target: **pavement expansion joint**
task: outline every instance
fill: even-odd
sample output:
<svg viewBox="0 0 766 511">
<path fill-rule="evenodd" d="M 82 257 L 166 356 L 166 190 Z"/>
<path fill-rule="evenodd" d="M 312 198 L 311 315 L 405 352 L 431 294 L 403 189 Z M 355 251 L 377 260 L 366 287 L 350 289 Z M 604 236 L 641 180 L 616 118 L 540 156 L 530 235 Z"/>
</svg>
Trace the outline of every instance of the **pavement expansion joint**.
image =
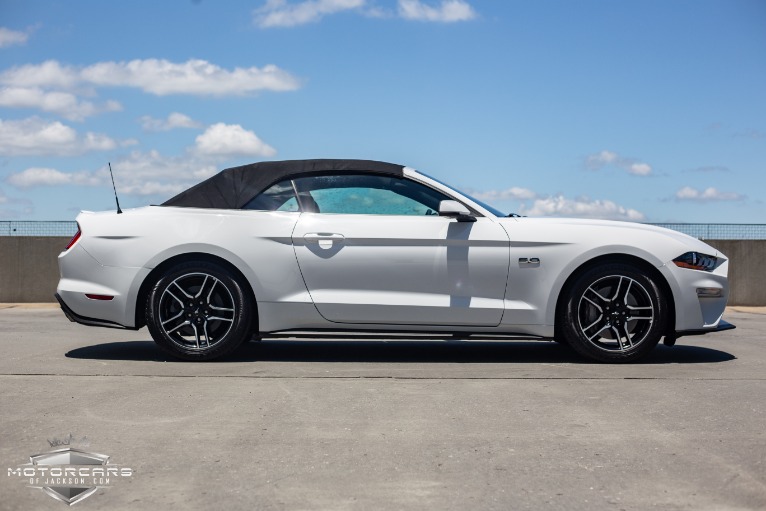
<svg viewBox="0 0 766 511">
<path fill-rule="evenodd" d="M 487 377 L 455 376 L 434 377 L 408 376 L 350 376 L 346 375 L 306 376 L 274 375 L 164 375 L 142 374 L 100 374 L 96 373 L 84 374 L 40 373 L 0 373 L 0 377 L 71 377 L 100 378 L 153 378 L 176 379 L 190 378 L 209 379 L 263 379 L 286 380 L 415 380 L 419 381 L 430 380 L 434 381 L 453 380 L 476 380 L 485 381 L 490 380 L 505 381 L 533 380 L 606 381 L 628 380 L 669 381 L 766 381 L 766 377 L 760 378 L 675 377 L 645 377 L 625 376 L 621 377 L 611 376 L 556 377 L 534 376 Z"/>
</svg>

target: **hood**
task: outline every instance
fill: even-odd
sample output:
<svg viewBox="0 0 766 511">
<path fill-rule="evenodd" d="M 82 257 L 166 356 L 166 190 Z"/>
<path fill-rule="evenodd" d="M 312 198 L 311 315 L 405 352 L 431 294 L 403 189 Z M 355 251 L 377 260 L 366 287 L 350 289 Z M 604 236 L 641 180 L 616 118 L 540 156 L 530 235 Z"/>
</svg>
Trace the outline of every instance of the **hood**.
<svg viewBox="0 0 766 511">
<path fill-rule="evenodd" d="M 724 256 L 718 250 L 698 239 L 680 232 L 661 227 L 632 222 L 591 219 L 559 218 L 551 217 L 538 218 L 529 217 L 499 218 L 512 240 L 516 237 L 531 238 L 554 238 L 567 243 L 580 243 L 585 238 L 590 240 L 597 239 L 599 244 L 625 244 L 634 245 L 649 250 L 667 252 L 675 257 L 687 251 L 695 251 L 719 257 Z"/>
</svg>

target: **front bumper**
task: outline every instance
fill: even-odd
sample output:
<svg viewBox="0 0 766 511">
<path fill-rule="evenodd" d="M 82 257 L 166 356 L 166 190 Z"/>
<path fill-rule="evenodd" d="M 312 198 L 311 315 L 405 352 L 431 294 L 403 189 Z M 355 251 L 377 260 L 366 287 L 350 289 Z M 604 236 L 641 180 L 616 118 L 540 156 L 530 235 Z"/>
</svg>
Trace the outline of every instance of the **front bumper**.
<svg viewBox="0 0 766 511">
<path fill-rule="evenodd" d="M 735 329 L 736 326 L 723 320 L 719 320 L 716 327 L 712 328 L 695 329 L 679 331 L 675 332 L 674 336 L 676 339 L 684 336 L 703 335 L 708 333 L 712 333 Z"/>
</svg>

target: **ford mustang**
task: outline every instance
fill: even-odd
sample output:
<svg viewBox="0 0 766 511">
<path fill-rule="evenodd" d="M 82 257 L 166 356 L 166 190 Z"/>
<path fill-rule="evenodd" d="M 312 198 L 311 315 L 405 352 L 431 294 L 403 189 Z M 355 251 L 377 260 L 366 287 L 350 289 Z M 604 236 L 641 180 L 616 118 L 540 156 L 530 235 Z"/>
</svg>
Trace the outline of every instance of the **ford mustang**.
<svg viewBox="0 0 766 511">
<path fill-rule="evenodd" d="M 59 257 L 60 277 L 56 297 L 68 319 L 85 325 L 134 329 L 146 326 L 161 350 L 184 360 L 209 360 L 231 353 L 245 341 L 276 335 L 334 332 L 347 336 L 361 333 L 452 336 L 464 338 L 528 338 L 560 341 L 587 358 L 604 362 L 639 361 L 662 340 L 672 346 L 678 337 L 734 328 L 722 318 L 728 295 L 728 259 L 713 247 L 679 232 L 640 224 L 610 221 L 520 217 L 506 214 L 423 173 L 401 165 L 361 160 L 303 160 L 259 163 L 226 169 L 159 205 L 114 212 L 83 212 L 77 217 L 78 231 Z"/>
</svg>

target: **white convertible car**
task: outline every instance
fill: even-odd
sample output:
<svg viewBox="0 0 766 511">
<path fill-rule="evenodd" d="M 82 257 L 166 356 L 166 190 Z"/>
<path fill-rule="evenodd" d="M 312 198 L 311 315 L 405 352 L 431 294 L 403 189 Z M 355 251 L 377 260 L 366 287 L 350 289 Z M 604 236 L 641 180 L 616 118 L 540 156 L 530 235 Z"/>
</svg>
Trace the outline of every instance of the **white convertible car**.
<svg viewBox="0 0 766 511">
<path fill-rule="evenodd" d="M 606 362 L 634 362 L 647 354 L 662 339 L 671 346 L 679 336 L 720 331 L 734 327 L 721 319 L 728 298 L 728 259 L 706 243 L 674 231 L 634 223 L 508 216 L 474 198 L 409 167 L 373 161 L 353 160 L 303 160 L 259 163 L 227 169 L 158 206 L 116 212 L 82 213 L 76 218 L 80 229 L 59 257 L 61 277 L 56 295 L 68 319 L 85 325 L 137 329 L 146 325 L 157 344 L 173 356 L 188 360 L 209 360 L 230 353 L 245 341 L 275 334 L 333 332 L 343 335 L 362 332 L 459 336 L 464 339 L 505 337 L 555 340 L 565 343 L 585 357 Z"/>
</svg>

